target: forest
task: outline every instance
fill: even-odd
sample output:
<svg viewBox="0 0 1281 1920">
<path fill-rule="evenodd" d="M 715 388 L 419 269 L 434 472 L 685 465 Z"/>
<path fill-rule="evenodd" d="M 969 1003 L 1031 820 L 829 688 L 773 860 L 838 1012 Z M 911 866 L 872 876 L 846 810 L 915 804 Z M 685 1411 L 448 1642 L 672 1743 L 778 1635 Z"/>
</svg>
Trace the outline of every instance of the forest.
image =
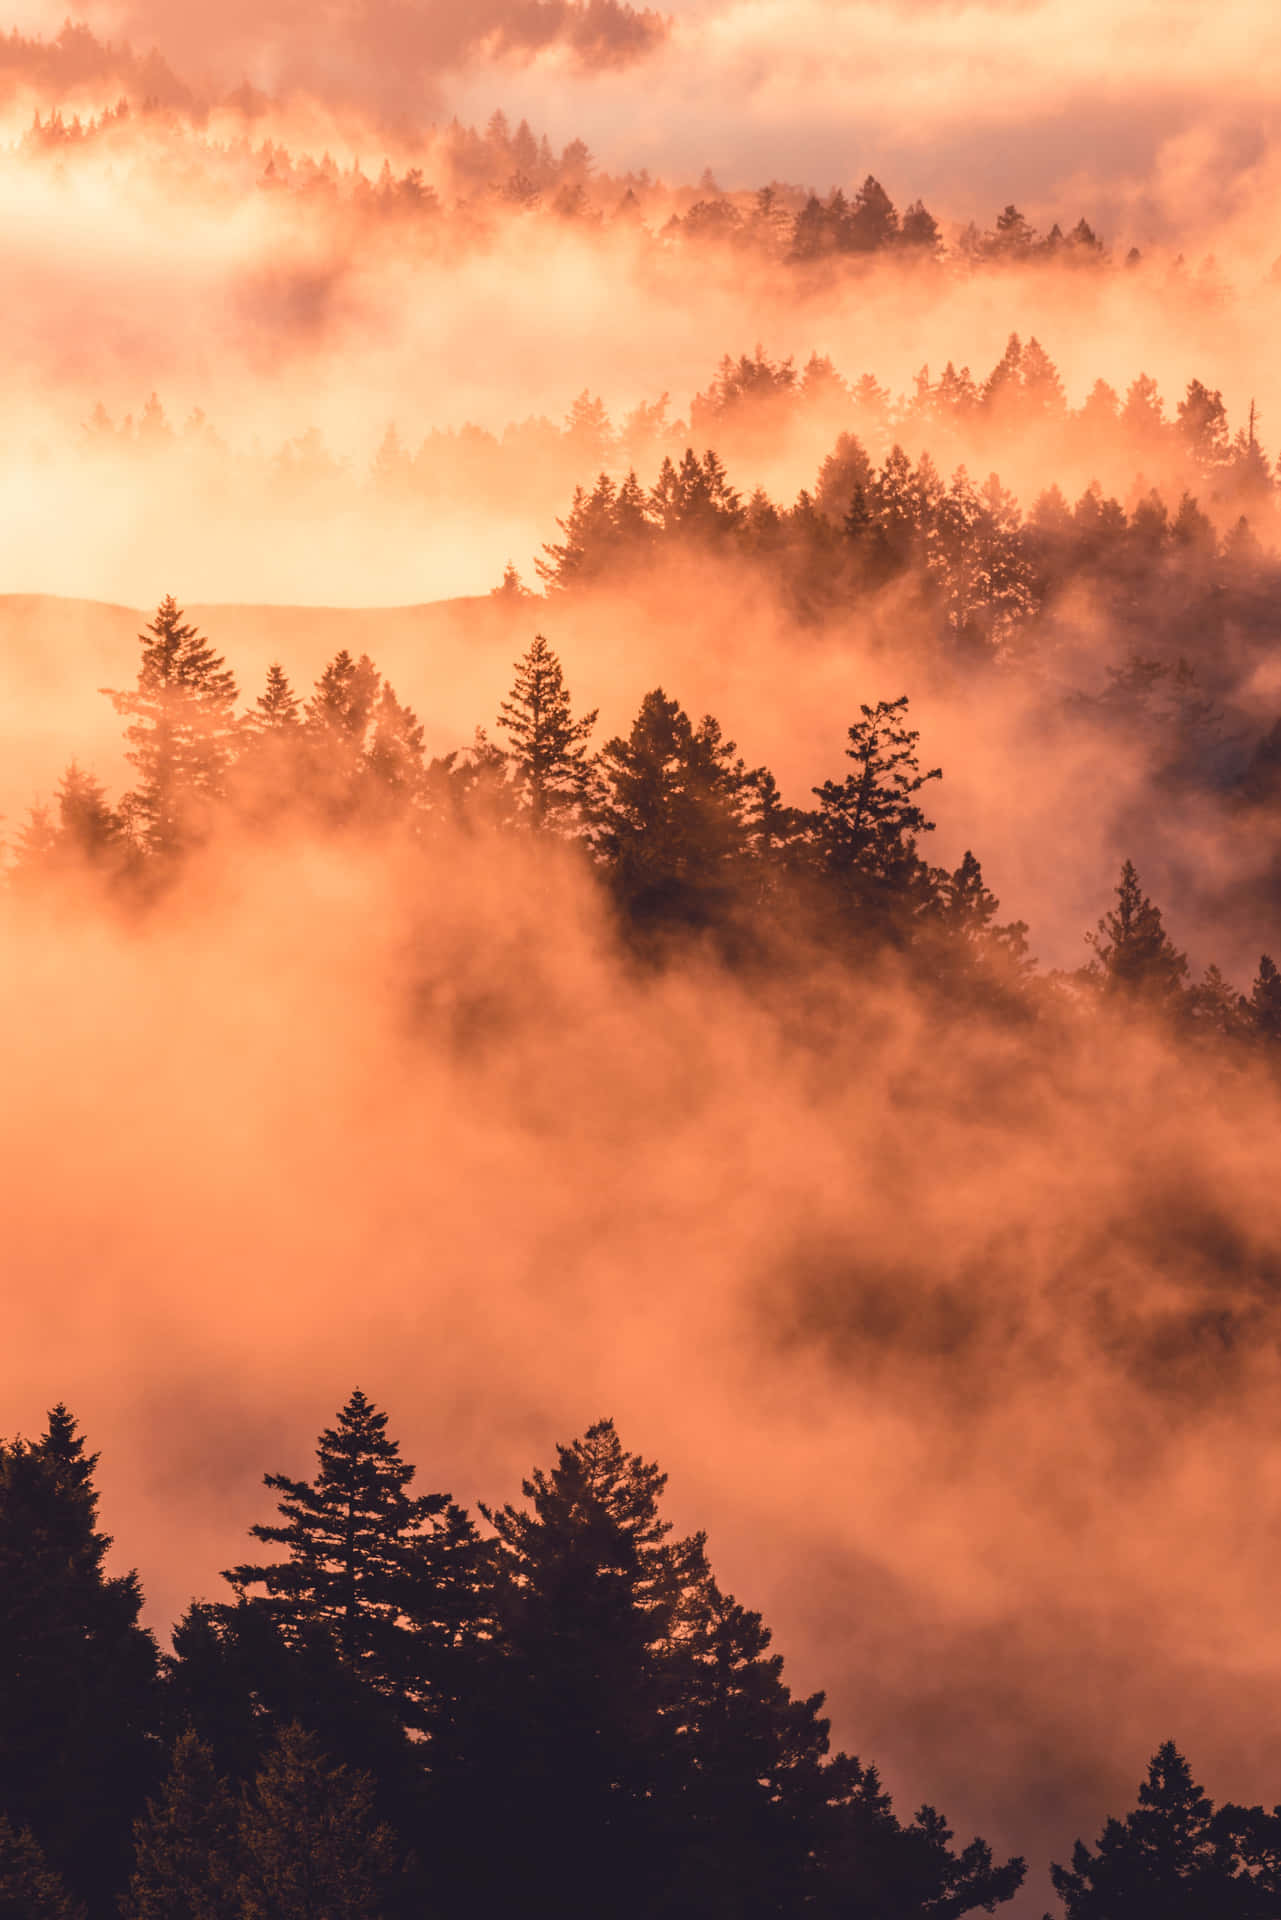
<svg viewBox="0 0 1281 1920">
<path fill-rule="evenodd" d="M 66 1407 L 55 1406 L 40 1437 L 0 1444 L 0 1556 L 5 1734 L 0 1749 L 0 1894 L 22 1920 L 65 1920 L 69 1915 L 351 1917 L 521 1910 L 536 1914 L 958 1916 L 997 1909 L 1023 1884 L 1024 1860 L 997 1861 L 981 1837 L 962 1846 L 934 1806 L 900 1820 L 873 1764 L 831 1749 L 823 1695 L 793 1696 L 763 1619 L 718 1586 L 701 1532 L 677 1539 L 661 1508 L 667 1475 L 623 1446 L 612 1420 L 599 1420 L 521 1482 L 520 1499 L 468 1513 L 443 1492 L 421 1492 L 383 1413 L 357 1388 L 318 1439 L 312 1479 L 265 1474 L 276 1515 L 249 1528 L 263 1554 L 224 1572 L 231 1596 L 190 1605 L 164 1654 L 142 1623 L 138 1576 L 106 1572 L 92 1455 Z M 1210 1802 L 1171 1741 L 1156 1751 L 1134 1808 L 1050 1873 L 1066 1916 L 1274 1915 L 1281 1890 L 1281 1811 Z"/>
<path fill-rule="evenodd" d="M 898 0 L 335 0 L 321 13 L 285 0 L 95 0 L 72 16 L 23 0 L 0 38 L 0 870 L 0 1920 L 1133 1920 L 1281 1920 L 1281 1183 L 1281 116 L 1281 24 L 1256 0 L 1169 13 L 1149 0 L 976 0 L 962 9 Z"/>
</svg>

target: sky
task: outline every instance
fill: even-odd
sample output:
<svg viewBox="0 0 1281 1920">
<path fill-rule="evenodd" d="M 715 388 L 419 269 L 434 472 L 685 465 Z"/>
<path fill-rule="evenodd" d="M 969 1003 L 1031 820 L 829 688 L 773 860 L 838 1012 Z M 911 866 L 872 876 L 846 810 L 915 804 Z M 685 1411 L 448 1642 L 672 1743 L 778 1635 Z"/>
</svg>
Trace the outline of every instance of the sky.
<svg viewBox="0 0 1281 1920">
<path fill-rule="evenodd" d="M 620 0 L 524 5 L 518 0 L 409 5 L 400 0 L 343 1 L 320 10 L 285 0 L 208 9 L 182 0 L 115 0 L 85 13 L 97 28 L 160 47 L 186 75 L 219 87 L 246 79 L 271 91 L 302 89 L 413 120 L 443 112 L 484 119 L 497 103 L 566 139 L 580 133 L 606 163 L 694 177 L 706 166 L 728 187 L 774 178 L 827 184 L 855 182 L 870 170 L 894 184 L 902 201 L 920 194 L 944 207 L 998 207 L 1017 194 L 1033 209 L 1069 198 L 1110 227 L 1151 239 L 1252 198 L 1274 150 L 1281 112 L 1271 80 L 1281 56 L 1281 21 L 1260 0 L 1117 0 L 679 0 L 669 9 L 635 10 Z M 28 2 L 27 20 L 50 33 L 62 23 L 60 5 Z"/>
</svg>

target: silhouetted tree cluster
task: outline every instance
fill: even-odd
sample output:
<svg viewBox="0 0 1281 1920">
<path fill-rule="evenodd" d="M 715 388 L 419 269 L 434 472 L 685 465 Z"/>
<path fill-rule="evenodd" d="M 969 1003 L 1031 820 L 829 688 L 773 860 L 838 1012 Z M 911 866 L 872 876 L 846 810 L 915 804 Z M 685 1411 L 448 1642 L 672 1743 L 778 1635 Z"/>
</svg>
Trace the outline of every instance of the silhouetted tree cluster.
<svg viewBox="0 0 1281 1920">
<path fill-rule="evenodd" d="M 0 1911 L 19 1920 L 357 1920 L 519 1912 L 584 1920 L 600 1916 L 853 1916 L 853 1920 L 953 1920 L 1006 1903 L 1025 1881 L 1021 1858 L 998 1863 L 980 1838 L 962 1847 L 934 1807 L 900 1821 L 873 1767 L 832 1747 L 821 1694 L 794 1696 L 763 1620 L 719 1587 L 701 1533 L 676 1539 L 661 1509 L 667 1477 L 600 1420 L 522 1482 L 520 1499 L 469 1515 L 444 1493 L 419 1494 L 384 1413 L 357 1390 L 320 1437 L 314 1478 L 266 1475 L 279 1517 L 250 1529 L 273 1554 L 227 1572 L 234 1598 L 192 1604 L 164 1655 L 140 1627 L 137 1579 L 106 1574 L 89 1457 L 66 1409 L 55 1408 L 41 1439 L 0 1443 Z M 1281 1810 L 1211 1805 L 1170 1742 L 1157 1753 L 1136 1810 L 1051 1873 L 1068 1920 L 1261 1920 L 1278 1912 Z"/>
<path fill-rule="evenodd" d="M 377 1920 L 378 1916 L 510 1912 L 587 1916 L 838 1911 L 882 1920 L 989 1909 L 1021 1885 L 1023 1862 L 996 1864 L 982 1841 L 954 1851 L 950 1830 L 930 1807 L 900 1824 L 872 1769 L 831 1748 L 820 1695 L 793 1697 L 762 1621 L 717 1586 L 701 1534 L 675 1541 L 660 1509 L 666 1476 L 623 1448 L 611 1421 L 599 1422 L 523 1483 L 523 1500 L 468 1516 L 444 1494 L 420 1494 L 382 1413 L 357 1391 L 321 1437 L 314 1480 L 267 1475 L 281 1518 L 251 1531 L 276 1557 L 228 1571 L 236 1599 L 192 1606 L 164 1658 L 136 1624 L 137 1582 L 104 1574 L 88 1456 L 61 1407 L 41 1440 L 0 1449 L 0 1545 L 8 1575 L 2 1594 L 5 1711 L 0 1720 L 0 1910 L 36 1920 L 122 1912 L 130 1920 Z"/>
<path fill-rule="evenodd" d="M 628 940 L 658 963 L 696 937 L 737 967 L 787 967 L 789 952 L 823 953 L 852 968 L 892 963 L 958 1009 L 981 1002 L 1029 1018 L 1052 999 L 1156 1018 L 1193 1036 L 1271 1049 L 1281 1036 L 1281 988 L 1266 954 L 1248 996 L 1231 987 L 1214 965 L 1195 983 L 1128 860 L 1111 910 L 1089 937 L 1090 959 L 1072 975 L 1039 976 L 1021 922 L 1005 922 L 972 850 L 954 870 L 928 862 L 926 792 L 942 769 L 922 766 L 905 696 L 863 705 L 845 733 L 846 771 L 812 788 L 808 807 L 785 802 L 768 767 L 748 764 L 711 714 L 695 720 L 661 686 L 647 693 L 629 730 L 592 749 L 596 712 L 577 713 L 559 658 L 542 634 L 532 640 L 497 715 L 497 740 L 478 728 L 469 747 L 429 757 L 424 727 L 367 656 L 341 650 L 302 699 L 277 663 L 248 711 L 237 713 L 235 680 L 223 659 L 167 596 L 141 638 L 137 687 L 108 693 L 123 717 L 137 784 L 114 806 L 97 780 L 72 762 L 51 805 L 35 805 L 13 839 L 7 886 L 15 910 L 52 905 L 87 888 L 126 911 L 158 910 L 190 860 L 222 836 L 346 835 L 428 846 L 447 836 L 502 836 L 528 848 L 553 843 L 594 877 Z M 668 473 L 655 510 L 635 496 L 638 540 L 663 511 L 705 541 L 731 537 L 740 510 L 718 467 L 691 460 Z M 1176 730 L 1195 739 L 1208 714 L 1194 675 L 1135 658 L 1093 704 L 1102 720 L 1133 732 L 1155 690 L 1167 685 Z M 908 538 L 919 537 L 907 513 L 921 472 L 889 462 Z M 889 499 L 887 476 L 873 476 L 869 492 Z M 1241 807 L 1272 804 L 1246 791 Z M 601 495 L 614 516 L 620 495 Z"/>
</svg>

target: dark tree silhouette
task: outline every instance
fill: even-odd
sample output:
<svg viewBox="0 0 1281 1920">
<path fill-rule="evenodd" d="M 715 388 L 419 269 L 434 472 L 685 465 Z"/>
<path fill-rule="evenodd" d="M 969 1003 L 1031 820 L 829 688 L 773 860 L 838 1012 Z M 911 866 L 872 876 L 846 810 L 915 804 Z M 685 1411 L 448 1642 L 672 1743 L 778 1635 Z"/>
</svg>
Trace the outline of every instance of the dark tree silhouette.
<svg viewBox="0 0 1281 1920">
<path fill-rule="evenodd" d="M 364 1776 L 325 1758 L 314 1735 L 296 1726 L 282 1731 L 246 1797 L 239 1821 L 237 1887 L 241 1920 L 381 1920 L 396 1869 L 394 1842 L 389 1829 L 376 1820 L 371 1782 Z"/>
<path fill-rule="evenodd" d="M 628 913 L 638 922 L 701 924 L 714 920 L 727 904 L 748 838 L 749 778 L 732 742 L 725 741 L 715 720 L 708 715 L 695 727 L 678 703 L 658 688 L 646 696 L 628 738 L 614 737 L 598 755 L 599 796 L 595 806 L 594 839 Z"/>
<path fill-rule="evenodd" d="M 499 723 L 509 738 L 511 771 L 530 827 L 538 833 L 562 822 L 569 824 L 582 804 L 590 771 L 586 746 L 597 719 L 596 709 L 575 720 L 559 659 L 542 635 L 536 635 L 525 655 L 515 666 L 516 678 L 508 698 L 500 708 Z"/>
<path fill-rule="evenodd" d="M 236 728 L 233 711 L 237 693 L 234 675 L 195 627 L 186 625 L 173 596 L 166 596 L 140 640 L 143 649 L 135 690 L 105 690 L 117 712 L 127 717 L 127 756 L 140 778 L 126 798 L 123 811 L 136 838 L 148 853 L 168 857 L 181 853 L 205 834 L 213 804 L 222 796 L 235 745 Z"/>
<path fill-rule="evenodd" d="M 1158 1007 L 1170 1007 L 1180 1001 L 1187 975 L 1187 958 L 1175 948 L 1165 932 L 1160 910 L 1144 895 L 1133 862 L 1125 861 L 1117 888 L 1117 906 L 1098 922 L 1097 931 L 1086 936 L 1094 954 L 1085 971 L 1087 977 L 1099 983 L 1108 994 Z"/>
<path fill-rule="evenodd" d="M 322 1431 L 317 1448 L 318 1472 L 313 1483 L 270 1473 L 263 1483 L 279 1495 L 280 1524 L 257 1524 L 250 1530 L 261 1543 L 287 1548 L 286 1559 L 235 1566 L 224 1575 L 240 1596 L 259 1586 L 266 1592 L 252 1602 L 268 1614 L 288 1644 L 297 1647 L 318 1632 L 327 1638 L 343 1662 L 369 1684 L 394 1698 L 410 1719 L 424 1714 L 434 1653 L 451 1643 L 474 1610 L 477 1546 L 471 1522 L 446 1494 L 413 1495 L 409 1490 L 416 1473 L 387 1433 L 387 1418 L 357 1389 L 339 1413 L 336 1427 Z"/>
<path fill-rule="evenodd" d="M 1192 1777 L 1188 1762 L 1171 1741 L 1160 1746 L 1138 1791 L 1138 1806 L 1122 1820 L 1108 1819 L 1094 1853 L 1078 1839 L 1070 1869 L 1054 1864 L 1050 1875 L 1068 1920 L 1263 1920 L 1277 1912 L 1281 1891 L 1281 1808 L 1275 1815 L 1228 1805 L 1217 1810 Z"/>
<path fill-rule="evenodd" d="M 15 1828 L 4 1814 L 0 1811 L 0 1920 L 82 1920 L 83 1910 L 68 1895 L 59 1877 L 48 1868 L 40 1849 L 29 1830 Z"/>
<path fill-rule="evenodd" d="M 131 1823 L 141 1804 L 158 1757 L 153 1734 L 157 1710 L 157 1652 L 152 1636 L 138 1624 L 143 1600 L 135 1574 L 108 1575 L 104 1564 L 111 1541 L 96 1528 L 97 1498 L 92 1479 L 97 1456 L 87 1454 L 73 1419 L 61 1405 L 51 1410 L 47 1432 L 37 1440 L 0 1442 L 0 1809 L 18 1829 L 29 1828 L 51 1867 L 94 1916 L 110 1914 L 124 1880 Z"/>
<path fill-rule="evenodd" d="M 189 1729 L 178 1738 L 161 1792 L 149 1802 L 135 1829 L 134 1866 L 122 1912 L 125 1920 L 242 1920 L 237 1887 L 237 1805 L 234 1795 L 214 1767 L 212 1754 Z"/>
<path fill-rule="evenodd" d="M 1258 971 L 1252 987 L 1249 1003 L 1249 1013 L 1256 1032 L 1267 1041 L 1273 1043 L 1281 1041 L 1281 974 L 1268 954 L 1262 954 Z"/>
<path fill-rule="evenodd" d="M 862 719 L 848 730 L 850 746 L 845 750 L 854 767 L 842 781 L 829 781 L 814 791 L 820 803 L 815 827 L 818 859 L 851 904 L 880 925 L 916 912 L 929 895 L 929 871 L 917 852 L 917 836 L 933 830 L 916 797 L 929 782 L 942 777 L 940 768 L 921 771 L 917 750 L 919 734 L 905 725 L 909 699 L 902 695 L 897 700 L 861 706 Z"/>
<path fill-rule="evenodd" d="M 666 1480 L 657 1467 L 623 1451 L 612 1422 L 602 1420 L 569 1446 L 558 1447 L 555 1468 L 535 1471 L 523 1484 L 526 1505 L 484 1510 L 498 1537 L 501 1715 L 494 1747 L 506 1842 L 527 1913 L 584 1920 L 597 1912 L 606 1886 L 611 1910 L 621 1916 L 655 1911 L 671 1864 L 663 1833 L 671 1817 L 677 1730 L 669 1714 L 664 1655 L 676 1631 L 687 1586 L 706 1570 L 701 1535 L 674 1542 L 657 1506 Z"/>
</svg>

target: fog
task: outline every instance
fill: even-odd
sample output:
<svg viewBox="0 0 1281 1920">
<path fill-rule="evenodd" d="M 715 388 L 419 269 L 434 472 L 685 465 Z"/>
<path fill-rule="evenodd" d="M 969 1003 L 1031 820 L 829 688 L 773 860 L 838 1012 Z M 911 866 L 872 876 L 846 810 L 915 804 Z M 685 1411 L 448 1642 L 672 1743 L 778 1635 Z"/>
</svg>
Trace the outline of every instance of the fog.
<svg viewBox="0 0 1281 1920">
<path fill-rule="evenodd" d="M 829 1685 L 839 1736 L 879 1762 L 905 1800 L 936 1799 L 959 1826 L 1035 1852 L 1064 1847 L 1130 1788 L 1155 1740 L 1175 1727 L 1216 1791 L 1251 1797 L 1275 1770 L 1276 1582 L 1275 1333 L 1275 1087 L 1191 1075 L 1142 1029 L 1065 1030 L 1044 1074 L 1007 1033 L 980 1021 L 940 1031 L 893 985 L 812 977 L 813 1029 L 709 965 L 658 978 L 631 972 L 570 865 L 519 862 L 472 839 L 421 866 L 313 846 L 214 861 L 145 938 L 93 920 L 11 923 L 3 936 L 7 1059 L 5 1244 L 13 1286 L 1 1373 L 9 1426 L 35 1430 L 47 1401 L 65 1395 L 101 1449 L 105 1517 L 145 1579 L 157 1625 L 212 1586 L 262 1505 L 261 1470 L 305 1471 L 313 1435 L 356 1380 L 385 1405 L 427 1485 L 493 1498 L 602 1410 L 671 1471 L 673 1516 L 710 1529 L 714 1565 L 774 1623 L 798 1683 Z"/>
<path fill-rule="evenodd" d="M 754 986 L 703 947 L 665 969 L 638 966 L 579 857 L 483 832 L 400 843 L 243 836 L 227 828 L 157 911 L 135 919 L 86 897 L 14 905 L 0 916 L 6 1310 L 0 1432 L 31 1431 L 65 1398 L 100 1449 L 104 1516 L 161 1632 L 237 1558 L 267 1471 L 306 1472 L 315 1435 L 357 1382 L 383 1406 L 428 1487 L 493 1501 L 601 1413 L 668 1471 L 677 1523 L 706 1528 L 722 1580 L 773 1624 L 797 1687 L 828 1686 L 837 1738 L 881 1767 L 895 1796 L 1032 1857 L 1027 1913 L 1045 1907 L 1044 1864 L 1126 1804 L 1156 1743 L 1175 1736 L 1216 1798 L 1278 1795 L 1277 1078 L 1257 1061 L 1227 1070 L 1145 1019 L 1085 1018 L 1052 989 L 1024 1027 L 976 1011 L 945 1017 L 891 967 L 859 976 L 806 949 L 792 978 Z M 843 432 L 1002 479 L 1028 513 L 1043 492 L 1197 495 L 1221 537 L 1241 509 L 1174 437 L 1000 412 L 953 422 L 909 404 L 922 368 L 990 374 L 1012 333 L 1040 341 L 1078 411 L 1097 382 L 1157 381 L 1168 418 L 1197 377 L 1269 454 L 1281 447 L 1274 14 L 1246 0 L 1206 9 L 1043 5 L 728 4 L 341 8 L 326 16 L 138 0 L 85 18 L 134 44 L 55 91 L 30 62 L 4 87 L 0 236 L 13 294 L 0 315 L 0 810 L 9 844 L 73 755 L 120 795 L 131 777 L 105 688 L 132 684 L 140 626 L 171 591 L 227 657 L 250 703 L 276 660 L 304 694 L 340 647 L 371 654 L 443 756 L 493 724 L 516 658 L 542 630 L 605 741 L 654 685 L 711 714 L 797 806 L 833 776 L 860 704 L 909 694 L 932 786 L 930 859 L 952 867 L 969 846 L 1046 971 L 1076 968 L 1130 856 L 1197 970 L 1217 961 L 1241 989 L 1281 935 L 1272 814 L 1243 811 L 1232 785 L 1280 709 L 1264 613 L 1202 668 L 1221 719 L 1200 781 L 1166 779 L 1151 741 L 1088 706 L 1136 643 L 1173 655 L 1193 590 L 1173 560 L 1142 608 L 1078 582 L 1042 610 L 1028 658 L 971 675 L 943 658 L 901 585 L 807 619 L 761 567 L 695 555 L 580 595 L 492 596 L 509 561 L 529 585 L 578 484 L 715 445 L 736 487 L 790 504 Z M 948 251 L 809 261 L 673 231 L 672 216 L 771 181 L 851 192 L 873 170 L 900 206 L 927 198 Z M 722 354 L 775 362 L 829 356 L 845 387 L 707 420 Z M 1090 220 L 1107 258 L 971 258 L 959 236 L 1013 201 L 1043 230 Z M 450 134 L 500 108 L 550 143 L 536 191 L 500 141 Z M 78 139 L 24 134 L 32 113 L 98 116 L 125 86 L 130 112 Z M 139 62 L 154 42 L 184 94 L 144 111 Z M 570 423 L 580 395 L 602 400 L 611 432 L 597 445 Z M 864 373 L 887 390 L 878 416 L 850 394 Z M 62 22 L 37 6 L 17 23 L 52 36 Z"/>
</svg>

